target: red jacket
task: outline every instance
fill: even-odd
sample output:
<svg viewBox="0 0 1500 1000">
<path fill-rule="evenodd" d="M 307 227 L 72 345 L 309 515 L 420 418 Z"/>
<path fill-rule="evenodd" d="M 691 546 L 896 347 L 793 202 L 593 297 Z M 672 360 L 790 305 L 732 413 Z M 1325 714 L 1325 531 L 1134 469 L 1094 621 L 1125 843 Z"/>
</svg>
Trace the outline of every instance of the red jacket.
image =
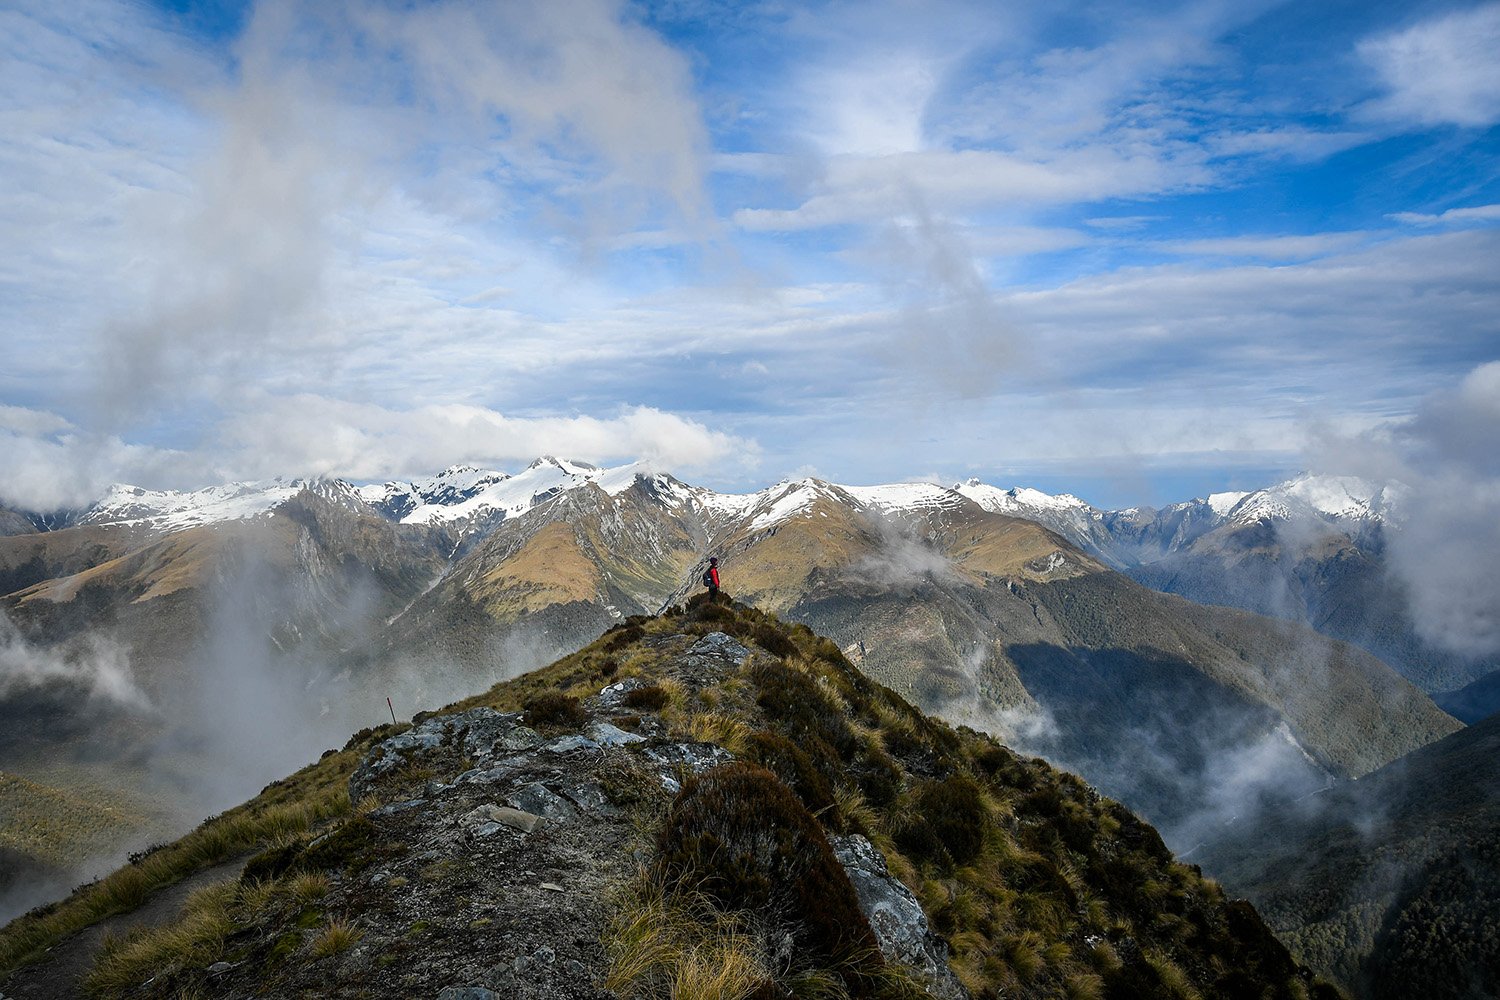
<svg viewBox="0 0 1500 1000">
<path fill-rule="evenodd" d="M 712 581 L 712 585 L 715 589 L 719 589 L 720 586 L 719 575 L 717 567 L 709 567 L 709 576 Z"/>
</svg>

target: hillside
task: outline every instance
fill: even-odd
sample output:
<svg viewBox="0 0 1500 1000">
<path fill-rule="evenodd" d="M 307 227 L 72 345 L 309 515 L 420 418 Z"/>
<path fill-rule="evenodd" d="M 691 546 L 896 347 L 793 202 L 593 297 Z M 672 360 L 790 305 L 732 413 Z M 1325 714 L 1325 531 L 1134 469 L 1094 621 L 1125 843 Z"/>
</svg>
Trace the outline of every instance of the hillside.
<svg viewBox="0 0 1500 1000">
<path fill-rule="evenodd" d="M 1344 783 L 1294 809 L 1282 810 L 1193 856 L 1221 875 L 1227 885 L 1253 898 L 1281 937 L 1309 964 L 1357 989 L 1362 996 L 1392 999 L 1415 995 L 1433 998 L 1489 996 L 1500 992 L 1500 937 L 1495 932 L 1500 849 L 1500 717 L 1492 717 L 1417 751 L 1357 781 Z"/>
<path fill-rule="evenodd" d="M 1186 851 L 1231 818 L 1375 768 L 1458 727 L 1381 662 L 1296 625 L 1182 601 L 1137 585 L 1037 523 L 990 510 L 964 493 L 925 484 L 849 488 L 807 479 L 740 496 L 718 494 L 631 466 L 607 471 L 549 458 L 513 476 L 452 469 L 428 483 L 357 489 L 338 483 L 237 485 L 178 496 L 121 488 L 66 529 L 0 540 L 0 564 L 13 567 L 18 588 L 0 599 L 32 658 L 60 664 L 47 680 L 0 698 L 0 721 L 13 720 L 13 739 L 0 738 L 0 767 L 18 768 L 20 752 L 136 760 L 183 790 L 184 811 L 220 809 L 347 730 L 376 722 L 390 696 L 398 714 L 456 698 L 574 651 L 613 623 L 685 599 L 704 553 L 720 553 L 728 588 L 758 605 L 832 636 L 856 666 L 932 714 L 993 733 L 1014 746 L 1068 767 L 1157 823 L 1172 846 Z M 139 697 L 123 700 L 89 695 L 82 678 L 101 664 L 129 677 Z"/>
<path fill-rule="evenodd" d="M 1171 857 L 1152 828 L 1075 778 L 1014 754 L 990 738 L 931 719 L 854 669 L 832 643 L 750 608 L 699 603 L 655 618 L 634 618 L 561 661 L 408 724 L 368 730 L 247 802 L 61 902 L 0 929 L 0 991 L 23 999 L 73 988 L 56 974 L 71 961 L 86 967 L 85 989 L 104 998 L 155 995 L 389 997 L 419 995 L 545 997 L 1336 997 L 1292 962 L 1252 910 Z M 174 923 L 110 939 L 87 961 L 82 928 L 146 905 L 171 882 L 208 871 Z"/>
</svg>

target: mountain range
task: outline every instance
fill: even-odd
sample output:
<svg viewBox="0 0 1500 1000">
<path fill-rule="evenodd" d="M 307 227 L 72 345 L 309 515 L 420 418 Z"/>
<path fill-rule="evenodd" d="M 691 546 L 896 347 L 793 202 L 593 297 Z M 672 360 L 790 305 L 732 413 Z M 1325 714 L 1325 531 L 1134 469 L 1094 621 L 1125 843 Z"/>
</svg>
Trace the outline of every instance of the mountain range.
<svg viewBox="0 0 1500 1000">
<path fill-rule="evenodd" d="M 1125 575 L 1204 551 L 1217 540 L 1307 514 L 1298 497 L 1331 524 L 1383 526 L 1397 490 L 1329 511 L 1326 490 L 1310 479 L 1259 494 L 1221 495 L 1159 511 L 1097 512 L 1072 498 L 966 483 L 950 488 L 921 483 L 855 488 L 804 478 L 745 495 L 719 494 L 639 465 L 606 470 L 549 457 L 514 475 L 462 467 L 419 482 L 357 486 L 331 479 L 231 485 L 184 494 L 119 487 L 83 512 L 21 516 L 31 529 L 0 538 L 0 585 L 6 662 L 28 663 L 0 691 L 0 770 L 14 776 L 17 802 L 84 786 L 106 767 L 136 806 L 122 815 L 187 818 L 222 809 L 360 726 L 466 695 L 570 653 L 619 621 L 686 603 L 708 553 L 719 555 L 726 589 L 741 600 L 829 635 L 854 665 L 924 709 L 1070 769 L 1157 824 L 1171 847 L 1186 852 L 1320 789 L 1363 776 L 1461 728 L 1417 687 L 1375 656 L 1292 619 L 1197 603 L 1146 587 Z M 115 828 L 121 846 L 158 836 L 124 819 Z M 14 835 L 0 845 L 25 855 Z"/>
</svg>

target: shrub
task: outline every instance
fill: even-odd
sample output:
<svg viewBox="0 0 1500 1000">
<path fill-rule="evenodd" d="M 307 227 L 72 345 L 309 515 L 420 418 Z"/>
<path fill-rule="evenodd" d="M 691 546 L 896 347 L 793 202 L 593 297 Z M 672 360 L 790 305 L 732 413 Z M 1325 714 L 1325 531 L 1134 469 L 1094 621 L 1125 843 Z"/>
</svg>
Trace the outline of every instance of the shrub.
<svg viewBox="0 0 1500 1000">
<path fill-rule="evenodd" d="M 666 706 L 670 702 L 671 697 L 668 691 L 659 685 L 654 684 L 633 689 L 627 692 L 623 699 L 624 704 L 630 707 L 652 711 L 658 711 Z"/>
<path fill-rule="evenodd" d="M 983 847 L 987 813 L 978 784 L 967 775 L 957 774 L 942 780 L 925 782 L 916 791 L 915 814 L 897 833 L 897 843 L 916 856 L 937 862 L 963 865 L 974 859 Z"/>
<path fill-rule="evenodd" d="M 737 761 L 688 780 L 677 797 L 658 839 L 658 876 L 670 890 L 703 893 L 723 908 L 757 914 L 796 934 L 797 951 L 839 971 L 853 996 L 869 996 L 872 986 L 865 969 L 879 968 L 878 948 L 846 874 L 834 856 L 819 825 L 794 794 L 767 769 Z"/>
<path fill-rule="evenodd" d="M 643 638 L 645 633 L 641 625 L 635 622 L 615 626 L 606 633 L 607 637 L 603 645 L 604 650 L 611 652 L 617 651 Z"/>
<path fill-rule="evenodd" d="M 542 726 L 580 727 L 587 721 L 587 714 L 577 698 L 556 692 L 546 692 L 527 699 L 523 704 L 527 724 L 533 727 Z"/>
<path fill-rule="evenodd" d="M 824 815 L 824 809 L 831 813 L 825 816 L 825 823 L 836 829 L 840 829 L 833 790 L 829 778 L 808 753 L 788 739 L 775 733 L 762 730 L 754 733 L 749 739 L 746 754 L 749 760 L 766 768 L 792 790 L 807 809 L 815 814 Z"/>
<path fill-rule="evenodd" d="M 859 741 L 840 707 L 834 705 L 828 696 L 808 674 L 778 661 L 757 664 L 751 672 L 751 679 L 758 689 L 757 703 L 787 737 L 811 753 L 823 752 L 813 741 L 819 741 L 840 758 L 850 760 L 860 750 Z"/>
<path fill-rule="evenodd" d="M 756 623 L 753 628 L 750 636 L 754 642 L 773 655 L 784 658 L 793 656 L 798 653 L 798 648 L 783 632 L 767 622 Z"/>
</svg>

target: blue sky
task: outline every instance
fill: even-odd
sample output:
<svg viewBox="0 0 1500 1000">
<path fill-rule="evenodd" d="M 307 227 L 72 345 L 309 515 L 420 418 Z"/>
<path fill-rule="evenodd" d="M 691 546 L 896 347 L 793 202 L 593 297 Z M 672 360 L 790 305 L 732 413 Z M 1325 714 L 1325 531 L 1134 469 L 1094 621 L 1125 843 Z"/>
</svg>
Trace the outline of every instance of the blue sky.
<svg viewBox="0 0 1500 1000">
<path fill-rule="evenodd" d="M 1411 474 L 1437 446 L 1422 434 L 1457 404 L 1500 413 L 1500 172 L 1500 3 L 910 3 L 324 2 L 20 3 L 0 11 L 0 447 L 0 500 L 31 507 L 83 502 L 113 481 L 185 488 L 228 479 L 328 473 L 363 481 L 426 475 L 459 461 L 510 469 L 545 451 L 602 463 L 645 457 L 696 483 L 741 490 L 808 473 L 847 483 L 969 478 L 1069 492 L 1111 507 L 1266 484 L 1295 470 Z"/>
</svg>

